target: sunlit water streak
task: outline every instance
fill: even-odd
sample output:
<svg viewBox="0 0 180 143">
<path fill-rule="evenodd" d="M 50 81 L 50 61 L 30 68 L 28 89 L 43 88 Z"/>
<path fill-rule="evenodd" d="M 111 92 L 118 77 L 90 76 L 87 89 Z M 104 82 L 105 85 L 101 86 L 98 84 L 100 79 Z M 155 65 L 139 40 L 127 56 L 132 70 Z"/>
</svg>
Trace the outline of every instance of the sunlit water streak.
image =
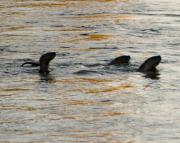
<svg viewBox="0 0 180 143">
<path fill-rule="evenodd" d="M 0 81 L 0 142 L 5 143 L 57 143 L 61 142 L 66 143 L 80 142 L 105 143 L 180 143 L 180 111 L 179 104 L 180 100 L 179 96 L 180 90 L 180 60 L 179 56 L 180 52 L 179 48 L 180 44 L 180 2 L 177 0 L 172 1 L 164 0 L 140 0 L 136 1 L 130 0 L 50 0 L 0 0 Z M 53 51 L 57 52 L 57 56 L 51 63 L 50 68 L 51 72 L 49 76 L 39 76 L 37 68 L 22 68 L 21 64 L 29 59 L 38 60 L 40 55 L 49 51 Z M 144 74 L 136 72 L 137 68 L 147 57 L 160 54 L 162 57 L 162 62 L 158 67 L 160 74 L 153 78 L 146 77 Z M 106 66 L 112 59 L 123 54 L 131 55 L 132 59 L 131 66 L 124 68 L 125 67 Z"/>
</svg>

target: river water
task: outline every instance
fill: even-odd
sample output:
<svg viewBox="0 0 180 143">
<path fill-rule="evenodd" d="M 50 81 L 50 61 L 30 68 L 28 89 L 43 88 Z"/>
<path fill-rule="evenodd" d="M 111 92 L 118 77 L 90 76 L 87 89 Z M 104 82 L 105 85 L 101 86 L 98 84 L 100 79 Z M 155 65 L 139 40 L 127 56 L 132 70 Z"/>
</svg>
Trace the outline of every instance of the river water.
<svg viewBox="0 0 180 143">
<path fill-rule="evenodd" d="M 0 105 L 0 142 L 3 143 L 118 143 L 180 143 L 180 138 L 180 52 L 180 0 L 105 0 L 0 0 L 0 7 Z M 21 64 L 32 59 L 38 61 L 39 56 L 47 52 L 57 52 L 57 56 L 50 64 L 51 73 L 47 76 L 39 75 L 38 68 L 21 67 Z M 156 55 L 162 55 L 162 61 L 158 67 L 159 74 L 154 77 L 150 77 L 134 70 L 147 58 Z M 131 55 L 131 67 L 124 67 L 106 66 L 114 58 L 124 54 Z"/>
</svg>

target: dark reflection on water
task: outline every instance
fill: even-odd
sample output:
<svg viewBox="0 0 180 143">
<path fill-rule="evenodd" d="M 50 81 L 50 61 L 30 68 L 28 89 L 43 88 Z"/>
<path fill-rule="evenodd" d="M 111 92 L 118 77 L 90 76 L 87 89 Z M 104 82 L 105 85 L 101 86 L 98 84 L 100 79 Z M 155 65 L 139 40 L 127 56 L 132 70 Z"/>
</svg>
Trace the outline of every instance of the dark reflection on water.
<svg viewBox="0 0 180 143">
<path fill-rule="evenodd" d="M 97 71 L 87 70 L 81 70 L 74 73 L 75 74 L 80 75 L 84 75 L 97 74 L 101 74 L 101 73 Z"/>
<path fill-rule="evenodd" d="M 152 72 L 146 73 L 144 77 L 156 80 L 159 80 L 161 78 L 159 77 L 160 75 L 159 71 L 154 71 L 156 72 Z"/>
<path fill-rule="evenodd" d="M 55 79 L 55 77 L 54 76 L 50 74 L 46 75 L 42 74 L 38 74 L 40 75 L 40 82 L 45 82 L 50 83 L 54 81 Z"/>
<path fill-rule="evenodd" d="M 0 0 L 0 102 L 0 142 L 5 143 L 50 143 L 75 143 L 73 142 L 93 143 L 179 143 L 180 121 L 179 107 L 180 71 L 179 44 L 180 30 L 180 2 L 176 0 L 171 1 L 167 0 L 140 0 L 136 1 L 130 0 L 37 0 Z M 43 75 L 39 74 L 39 68 L 33 67 L 21 67 L 21 64 L 32 59 L 39 59 L 40 55 L 51 51 L 57 52 L 57 56 L 50 64 L 50 75 Z M 135 71 L 145 58 L 156 55 L 163 55 L 163 62 L 158 66 L 158 72 L 145 74 Z M 122 55 L 130 55 L 132 58 L 129 66 L 106 66 L 113 59 Z"/>
</svg>

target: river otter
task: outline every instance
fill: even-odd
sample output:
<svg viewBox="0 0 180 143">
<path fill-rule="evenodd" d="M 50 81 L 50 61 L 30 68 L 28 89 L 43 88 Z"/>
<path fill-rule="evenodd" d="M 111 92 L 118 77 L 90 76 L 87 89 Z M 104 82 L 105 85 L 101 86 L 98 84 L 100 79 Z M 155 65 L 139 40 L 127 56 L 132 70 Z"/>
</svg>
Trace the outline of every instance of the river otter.
<svg viewBox="0 0 180 143">
<path fill-rule="evenodd" d="M 156 66 L 160 63 L 161 59 L 161 57 L 159 54 L 158 56 L 154 56 L 149 58 L 142 63 L 138 70 L 140 72 L 150 72 L 148 71 L 155 72 L 156 70 Z"/>
<path fill-rule="evenodd" d="M 49 73 L 49 69 L 48 71 L 50 61 L 54 59 L 56 55 L 56 53 L 54 52 L 51 52 L 44 54 L 40 57 L 39 62 L 26 62 L 23 64 L 21 65 L 23 66 L 28 64 L 32 66 L 40 66 L 40 68 L 39 73 L 44 74 L 45 74 L 45 75 Z M 160 63 L 161 59 L 161 57 L 159 54 L 158 56 L 154 56 L 149 58 L 142 63 L 137 70 L 139 72 L 147 73 L 150 72 L 156 72 L 156 66 Z M 118 57 L 111 61 L 108 65 L 128 65 L 130 60 L 130 56 L 128 55 L 125 55 Z"/>
<path fill-rule="evenodd" d="M 161 57 L 159 54 L 158 56 L 154 56 L 149 58 L 143 62 L 137 70 L 139 72 L 147 73 L 148 72 L 155 72 L 156 70 L 156 66 L 160 63 L 161 59 Z M 118 57 L 113 60 L 108 64 L 110 65 L 121 65 L 128 64 L 130 59 L 130 56 L 124 55 L 119 57 Z"/>
<path fill-rule="evenodd" d="M 119 57 L 118 57 L 112 60 L 108 65 L 116 65 L 129 64 L 130 58 L 130 56 L 128 55 L 124 55 Z"/>
<path fill-rule="evenodd" d="M 48 71 L 50 61 L 54 59 L 56 55 L 56 53 L 54 52 L 49 52 L 45 54 L 44 54 L 40 57 L 39 62 L 26 62 L 22 64 L 22 66 L 27 65 L 36 66 L 40 66 L 40 68 L 39 73 L 42 74 L 48 74 L 49 73 L 49 69 Z"/>
</svg>

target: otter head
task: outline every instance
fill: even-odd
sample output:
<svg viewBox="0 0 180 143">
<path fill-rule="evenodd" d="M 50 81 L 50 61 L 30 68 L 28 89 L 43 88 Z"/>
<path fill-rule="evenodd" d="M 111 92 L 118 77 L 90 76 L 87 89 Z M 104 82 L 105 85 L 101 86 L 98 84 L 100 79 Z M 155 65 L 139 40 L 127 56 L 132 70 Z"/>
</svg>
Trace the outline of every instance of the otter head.
<svg viewBox="0 0 180 143">
<path fill-rule="evenodd" d="M 108 64 L 110 65 L 121 65 L 128 64 L 130 60 L 130 56 L 128 55 L 125 55 L 118 57 L 113 60 Z"/>
<path fill-rule="evenodd" d="M 56 55 L 56 53 L 54 52 L 51 52 L 47 53 L 41 56 L 39 61 L 40 67 L 39 73 L 46 74 L 50 73 L 49 72 L 49 69 L 48 71 L 50 61 L 54 59 Z"/>
<path fill-rule="evenodd" d="M 154 56 L 149 58 L 145 61 L 144 62 L 139 68 L 138 71 L 143 72 L 156 71 L 156 66 L 160 63 L 161 59 L 161 57 L 159 54 L 158 56 Z"/>
</svg>

